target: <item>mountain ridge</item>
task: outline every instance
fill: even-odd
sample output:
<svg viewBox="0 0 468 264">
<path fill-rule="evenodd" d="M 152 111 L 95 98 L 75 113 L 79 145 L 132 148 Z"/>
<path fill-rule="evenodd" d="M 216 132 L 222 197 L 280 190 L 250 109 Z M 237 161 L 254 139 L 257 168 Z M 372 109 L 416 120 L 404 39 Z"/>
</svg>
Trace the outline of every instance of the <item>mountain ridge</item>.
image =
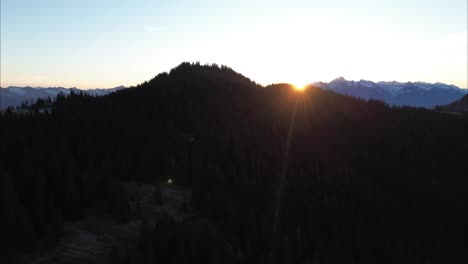
<svg viewBox="0 0 468 264">
<path fill-rule="evenodd" d="M 318 82 L 312 83 L 312 86 L 335 92 L 365 99 L 375 99 L 382 100 L 391 105 L 404 105 L 431 108 L 437 105 L 442 105 L 451 103 L 462 97 L 467 92 L 462 89 L 454 85 L 445 84 L 439 82 L 435 83 L 417 82 L 410 82 L 384 81 L 374 82 L 362 79 L 358 81 L 347 80 L 341 76 L 329 82 Z"/>
<path fill-rule="evenodd" d="M 412 82 L 384 81 L 375 82 L 363 79 L 358 81 L 348 80 L 341 76 L 329 82 L 319 82 L 311 83 L 311 86 L 363 99 L 374 99 L 381 100 L 391 105 L 404 106 L 410 106 L 430 108 L 440 105 L 446 105 L 456 101 L 466 94 L 466 91 L 454 85 L 441 83 L 442 82 L 430 83 L 420 81 Z M 45 99 L 49 97 L 53 98 L 60 92 L 68 94 L 72 91 L 82 91 L 91 95 L 100 96 L 126 88 L 125 86 L 119 86 L 112 88 L 79 89 L 75 87 L 68 88 L 62 87 L 33 87 L 9 86 L 7 87 L 2 87 L 1 102 L 0 108 L 5 109 L 10 106 L 14 107 L 18 106 L 25 101 L 37 100 L 39 98 Z M 203 67 L 196 68 L 191 66 L 198 64 L 183 63 L 174 68 L 168 73 L 163 73 L 159 74 L 149 82 L 156 81 L 170 74 L 179 74 L 185 71 L 202 70 Z M 269 87 L 260 85 L 248 78 L 226 66 L 219 67 L 220 74 L 232 74 L 237 81 L 243 82 L 247 81 L 262 87 Z M 218 66 L 214 64 L 211 66 Z"/>
<path fill-rule="evenodd" d="M 83 92 L 92 95 L 97 96 L 101 96 L 120 90 L 127 88 L 123 85 L 111 88 L 79 89 L 75 87 L 68 88 L 62 87 L 47 87 L 15 86 L 1 87 L 0 104 L 0 109 L 5 109 L 9 107 L 14 107 L 19 106 L 22 102 L 27 101 L 27 102 L 34 101 L 40 98 L 43 99 L 54 98 L 60 93 L 67 95 L 72 91 L 79 92 Z"/>
</svg>

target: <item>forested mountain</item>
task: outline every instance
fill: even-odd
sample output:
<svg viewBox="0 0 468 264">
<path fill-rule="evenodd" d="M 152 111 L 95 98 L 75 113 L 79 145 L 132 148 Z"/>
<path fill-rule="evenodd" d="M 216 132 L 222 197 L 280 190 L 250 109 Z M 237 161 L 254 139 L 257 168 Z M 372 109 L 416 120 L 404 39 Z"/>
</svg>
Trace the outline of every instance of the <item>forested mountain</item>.
<svg viewBox="0 0 468 264">
<path fill-rule="evenodd" d="M 441 83 L 432 84 L 421 82 L 410 83 L 390 82 L 381 82 L 375 83 L 370 81 L 362 80 L 357 82 L 345 80 L 342 76 L 328 83 L 320 82 L 312 84 L 313 86 L 343 94 L 365 99 L 373 99 L 382 100 L 392 105 L 424 107 L 430 108 L 435 106 L 448 104 L 461 98 L 466 92 L 458 87 Z M 55 98 L 59 92 L 68 95 L 72 90 L 76 93 L 82 91 L 91 95 L 98 96 L 102 96 L 126 88 L 122 86 L 106 89 L 90 89 L 82 90 L 75 88 L 51 87 L 46 88 L 40 87 L 21 87 L 12 86 L 1 89 L 0 109 L 5 109 L 9 107 L 15 107 L 19 106 L 24 102 L 33 102 L 39 99 Z"/>
<path fill-rule="evenodd" d="M 73 90 L 74 92 L 78 93 L 82 91 L 91 95 L 97 96 L 101 96 L 119 90 L 126 88 L 124 86 L 120 86 L 112 88 L 106 89 L 93 89 L 81 90 L 76 88 L 50 87 L 45 88 L 43 87 L 24 87 L 10 86 L 5 88 L 1 88 L 0 93 L 0 109 L 5 109 L 9 107 L 15 107 L 19 106 L 24 102 L 30 103 L 31 101 L 34 102 L 39 98 L 45 100 L 49 98 L 53 99 L 60 93 L 67 95 Z"/>
<path fill-rule="evenodd" d="M 341 77 L 328 83 L 320 82 L 312 84 L 320 88 L 333 91 L 339 93 L 365 99 L 373 99 L 382 100 L 389 104 L 403 106 L 403 105 L 410 106 L 431 108 L 437 105 L 443 105 L 448 104 L 462 97 L 466 92 L 458 87 L 441 83 L 435 83 L 433 84 L 421 82 L 409 82 L 403 83 L 394 81 L 392 82 L 379 82 L 375 83 L 367 80 L 353 81 L 349 81 Z"/>
<path fill-rule="evenodd" d="M 183 63 L 174 69 L 140 85 L 100 97 L 75 92 L 57 98 L 50 113 L 39 113 L 33 105 L 31 114 L 19 115 L 7 110 L 0 118 L 0 166 L 2 203 L 1 246 L 10 262 L 23 253 L 55 246 L 63 231 L 63 224 L 81 219 L 92 212 L 102 212 L 123 223 L 134 217 L 129 207 L 132 198 L 121 185 L 127 182 L 149 183 L 158 186 L 169 179 L 175 184 L 191 191 L 190 205 L 195 219 L 182 221 L 162 217 L 151 223 L 141 219 L 141 236 L 133 250 L 113 263 L 466 263 L 468 259 L 467 172 L 468 128 L 466 115 L 449 115 L 421 108 L 391 107 L 380 101 L 359 99 L 312 87 L 300 93 L 287 84 L 261 86 L 227 67 Z"/>
</svg>

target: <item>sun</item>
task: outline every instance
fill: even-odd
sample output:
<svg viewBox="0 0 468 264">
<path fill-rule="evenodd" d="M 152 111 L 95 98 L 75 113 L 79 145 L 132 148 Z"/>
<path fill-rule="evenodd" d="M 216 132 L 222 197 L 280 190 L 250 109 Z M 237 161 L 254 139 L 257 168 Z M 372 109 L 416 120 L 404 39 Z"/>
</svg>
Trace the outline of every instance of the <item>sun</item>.
<svg viewBox="0 0 468 264">
<path fill-rule="evenodd" d="M 294 89 L 299 92 L 301 92 L 305 90 L 307 86 L 308 85 L 302 84 L 296 84 L 292 86 L 294 87 Z"/>
</svg>

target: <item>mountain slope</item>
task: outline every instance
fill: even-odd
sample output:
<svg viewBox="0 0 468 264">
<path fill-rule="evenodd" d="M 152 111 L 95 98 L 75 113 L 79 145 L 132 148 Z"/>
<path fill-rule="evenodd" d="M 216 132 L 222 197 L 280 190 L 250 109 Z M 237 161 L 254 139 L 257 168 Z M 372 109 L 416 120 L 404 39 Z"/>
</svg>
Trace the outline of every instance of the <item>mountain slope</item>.
<svg viewBox="0 0 468 264">
<path fill-rule="evenodd" d="M 229 68 L 185 63 L 136 87 L 99 97 L 76 94 L 58 98 L 52 113 L 23 115 L 7 112 L 0 119 L 0 138 L 7 138 L 0 147 L 1 194 L 8 203 L 0 203 L 6 224 L 0 226 L 11 251 L 34 248 L 43 241 L 57 241 L 64 221 L 79 221 L 90 209 L 128 221 L 128 203 L 138 205 L 139 199 L 126 193 L 114 181 L 150 183 L 156 186 L 163 182 L 184 186 L 190 194 L 190 205 L 198 219 L 206 218 L 205 224 L 177 223 L 160 218 L 143 226 L 134 254 L 127 258 L 132 263 L 299 263 L 465 263 L 468 258 L 466 247 L 467 162 L 466 151 L 468 147 L 466 117 L 462 115 L 447 115 L 426 109 L 407 107 L 389 107 L 380 101 L 359 99 L 316 88 L 297 93 L 288 83 L 262 87 Z"/>
<path fill-rule="evenodd" d="M 313 84 L 313 86 L 343 94 L 349 95 L 365 99 L 379 99 L 393 105 L 404 105 L 430 108 L 436 105 L 448 104 L 458 99 L 464 95 L 464 91 L 456 86 L 439 83 L 430 84 L 422 82 L 409 83 L 391 82 L 381 82 L 375 83 L 370 81 L 362 80 L 357 82 L 345 80 L 344 78 L 340 77 L 329 83 L 318 82 Z"/>
<path fill-rule="evenodd" d="M 440 111 L 456 113 L 468 113 L 468 94 L 465 94 L 463 97 L 458 100 L 447 105 L 443 105 L 439 106 L 436 107 L 436 110 Z"/>
</svg>

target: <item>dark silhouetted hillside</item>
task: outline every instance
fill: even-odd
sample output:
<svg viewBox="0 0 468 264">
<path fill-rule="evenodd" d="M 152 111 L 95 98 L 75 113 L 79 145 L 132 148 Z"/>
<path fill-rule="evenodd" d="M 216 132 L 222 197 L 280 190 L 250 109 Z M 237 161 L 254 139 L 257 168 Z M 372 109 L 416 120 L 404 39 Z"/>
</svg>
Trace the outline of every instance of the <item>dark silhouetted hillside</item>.
<svg viewBox="0 0 468 264">
<path fill-rule="evenodd" d="M 3 221 L 0 240 L 10 259 L 55 245 L 62 236 L 63 225 L 96 214 L 121 224 L 135 221 L 141 230 L 139 238 L 127 252 L 114 252 L 109 261 L 113 263 L 271 263 L 463 263 L 467 261 L 467 208 L 468 164 L 466 160 L 468 145 L 466 116 L 445 114 L 425 109 L 406 107 L 390 107 L 378 100 L 367 101 L 312 87 L 297 93 L 288 83 L 262 87 L 227 67 L 183 63 L 174 69 L 140 85 L 101 97 L 72 92 L 69 96 L 59 95 L 49 113 L 40 113 L 33 104 L 30 114 L 19 115 L 8 111 L 0 118 L 1 189 Z M 159 186 L 170 179 L 173 185 L 186 189 L 191 198 L 180 202 L 192 216 L 180 219 L 163 215 L 145 219 L 146 206 L 125 189 L 126 183 L 133 182 L 156 186 L 153 197 L 156 204 L 164 203 Z"/>
</svg>

